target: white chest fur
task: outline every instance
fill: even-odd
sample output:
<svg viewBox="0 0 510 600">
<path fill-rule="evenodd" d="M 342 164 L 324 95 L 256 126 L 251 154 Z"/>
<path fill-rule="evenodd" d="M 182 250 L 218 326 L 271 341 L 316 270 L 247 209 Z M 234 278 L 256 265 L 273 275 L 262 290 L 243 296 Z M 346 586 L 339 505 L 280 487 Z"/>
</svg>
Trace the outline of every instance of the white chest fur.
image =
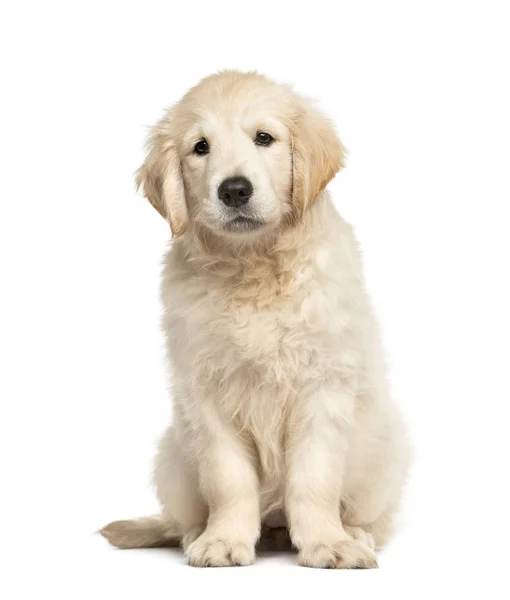
<svg viewBox="0 0 510 600">
<path fill-rule="evenodd" d="M 280 269 L 265 262 L 247 269 L 234 264 L 222 270 L 194 269 L 182 262 L 182 256 L 168 257 L 162 293 L 165 310 L 165 325 L 174 378 L 181 393 L 179 400 L 191 421 L 193 405 L 213 396 L 224 419 L 234 424 L 240 434 L 246 435 L 257 449 L 263 472 L 267 479 L 275 479 L 282 466 L 286 425 L 292 417 L 293 406 L 312 382 L 318 385 L 328 376 L 351 377 L 360 362 L 359 350 L 350 341 L 359 338 L 352 330 L 359 326 L 358 314 L 362 295 L 348 259 L 349 253 L 336 253 L 316 247 L 312 256 L 297 252 L 291 265 Z"/>
</svg>

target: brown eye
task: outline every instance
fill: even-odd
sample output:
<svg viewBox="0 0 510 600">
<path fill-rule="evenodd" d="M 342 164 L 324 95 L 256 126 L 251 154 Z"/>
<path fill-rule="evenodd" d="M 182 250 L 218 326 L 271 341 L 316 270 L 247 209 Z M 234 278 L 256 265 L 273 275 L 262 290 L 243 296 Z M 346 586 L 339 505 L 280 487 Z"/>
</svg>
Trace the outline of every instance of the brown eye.
<svg viewBox="0 0 510 600">
<path fill-rule="evenodd" d="M 264 146 L 269 146 L 274 140 L 274 138 L 269 134 L 265 132 L 259 131 L 256 135 L 255 140 L 254 140 L 257 145 Z"/>
<path fill-rule="evenodd" d="M 196 143 L 194 147 L 194 153 L 198 155 L 205 155 L 209 153 L 209 146 L 207 140 L 203 139 L 202 139 Z"/>
</svg>

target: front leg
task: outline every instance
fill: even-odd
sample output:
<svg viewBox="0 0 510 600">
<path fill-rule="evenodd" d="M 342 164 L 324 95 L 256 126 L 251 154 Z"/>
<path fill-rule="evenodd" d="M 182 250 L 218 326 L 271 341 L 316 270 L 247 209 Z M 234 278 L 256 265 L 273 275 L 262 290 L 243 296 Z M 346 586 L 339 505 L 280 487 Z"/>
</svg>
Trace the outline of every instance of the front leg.
<svg viewBox="0 0 510 600">
<path fill-rule="evenodd" d="M 203 423 L 199 436 L 200 447 L 198 456 L 200 488 L 209 509 L 209 516 L 205 531 L 188 548 L 186 553 L 190 564 L 194 566 L 237 566 L 253 564 L 255 557 L 255 544 L 259 536 L 260 528 L 260 507 L 258 478 L 254 458 L 234 429 L 231 423 L 222 420 L 213 405 L 204 408 Z"/>
<path fill-rule="evenodd" d="M 370 568 L 377 567 L 375 555 L 369 547 L 355 540 L 345 530 L 340 519 L 340 506 L 347 441 L 346 434 L 353 417 L 355 397 L 345 386 L 340 385 L 318 390 L 305 396 L 296 407 L 294 423 L 289 436 L 287 453 L 288 463 L 285 504 L 293 544 L 299 551 L 299 563 L 305 566 L 323 568 Z"/>
</svg>

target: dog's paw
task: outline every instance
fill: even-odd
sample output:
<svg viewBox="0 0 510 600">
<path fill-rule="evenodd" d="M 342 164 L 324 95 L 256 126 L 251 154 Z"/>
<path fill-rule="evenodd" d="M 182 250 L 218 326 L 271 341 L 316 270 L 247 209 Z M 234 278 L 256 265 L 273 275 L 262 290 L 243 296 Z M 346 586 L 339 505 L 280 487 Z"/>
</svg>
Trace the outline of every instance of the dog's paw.
<svg viewBox="0 0 510 600">
<path fill-rule="evenodd" d="M 255 552 L 254 547 L 240 541 L 217 538 L 213 538 L 203 535 L 189 545 L 186 554 L 190 565 L 198 567 L 215 567 L 244 566 L 253 564 L 255 557 Z"/>
<path fill-rule="evenodd" d="M 351 526 L 345 525 L 344 528 L 346 533 L 347 533 L 355 540 L 364 545 L 369 547 L 371 550 L 375 550 L 375 540 L 372 534 L 366 531 L 362 527 L 356 526 Z"/>
<path fill-rule="evenodd" d="M 303 566 L 317 568 L 358 569 L 367 569 L 378 568 L 376 557 L 374 553 L 369 547 L 364 544 L 352 539 L 348 539 L 331 544 L 317 544 L 303 547 L 299 553 L 298 558 L 299 564 Z"/>
</svg>

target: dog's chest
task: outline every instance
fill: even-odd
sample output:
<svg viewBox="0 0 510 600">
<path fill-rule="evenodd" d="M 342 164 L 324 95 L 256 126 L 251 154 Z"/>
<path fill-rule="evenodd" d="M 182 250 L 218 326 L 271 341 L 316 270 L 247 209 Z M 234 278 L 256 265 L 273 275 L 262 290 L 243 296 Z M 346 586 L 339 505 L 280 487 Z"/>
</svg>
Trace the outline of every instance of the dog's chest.
<svg viewBox="0 0 510 600">
<path fill-rule="evenodd" d="M 328 370 L 338 367 L 341 360 L 341 333 L 346 327 L 348 313 L 342 309 L 341 286 L 321 277 L 311 266 L 299 272 L 294 271 L 292 280 L 283 283 L 256 279 L 253 286 L 229 287 L 213 278 L 175 281 L 165 302 L 167 327 L 174 370 L 197 402 L 213 399 L 224 416 L 252 441 L 257 450 L 263 472 L 270 488 L 282 469 L 287 425 L 292 419 L 296 398 L 311 381 L 320 381 Z"/>
<path fill-rule="evenodd" d="M 271 302 L 259 304 L 258 298 L 243 299 L 224 297 L 219 293 L 215 296 L 211 293 L 208 310 L 202 316 L 191 320 L 188 324 L 192 344 L 203 360 L 210 360 L 223 380 L 230 373 L 241 369 L 245 376 L 255 376 L 264 379 L 266 383 L 276 383 L 288 384 L 309 361 L 317 345 L 319 334 L 303 314 L 303 298 L 298 289 L 295 296 L 274 297 Z"/>
<path fill-rule="evenodd" d="M 311 377 L 318 376 L 338 354 L 339 333 L 345 326 L 346 317 L 339 308 L 341 303 L 338 286 L 322 280 L 310 269 L 294 274 L 294 278 L 284 286 L 270 281 L 258 281 L 252 286 L 225 288 L 222 282 L 212 280 L 188 282 L 175 291 L 178 299 L 170 308 L 172 323 L 170 335 L 178 329 L 180 334 L 174 337 L 174 356 L 193 378 L 215 383 L 227 393 L 231 390 L 249 397 L 253 396 L 253 390 L 262 388 L 275 390 L 281 386 L 287 397 L 301 387 Z"/>
</svg>

